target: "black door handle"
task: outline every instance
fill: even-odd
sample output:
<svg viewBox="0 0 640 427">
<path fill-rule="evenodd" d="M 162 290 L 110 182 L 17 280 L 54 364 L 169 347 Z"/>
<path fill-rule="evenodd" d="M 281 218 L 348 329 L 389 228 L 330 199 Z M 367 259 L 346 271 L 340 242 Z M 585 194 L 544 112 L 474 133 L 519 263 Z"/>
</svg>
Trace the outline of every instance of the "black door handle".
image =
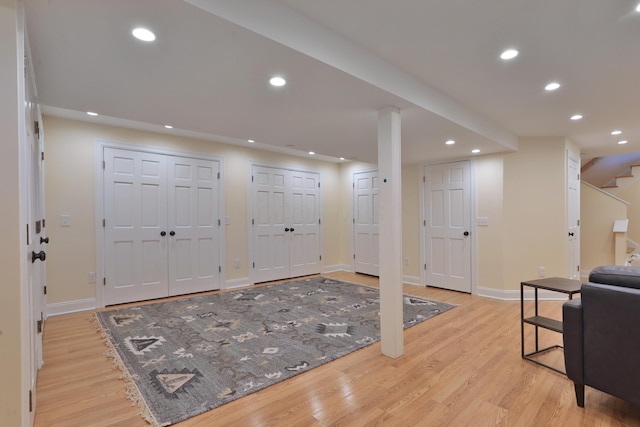
<svg viewBox="0 0 640 427">
<path fill-rule="evenodd" d="M 291 230 L 289 228 L 284 228 L 286 229 L 283 231 L 288 232 Z"/>
<path fill-rule="evenodd" d="M 470 233 L 467 231 L 466 231 L 462 234 L 465 236 L 469 236 Z"/>
<path fill-rule="evenodd" d="M 293 232 L 294 232 L 294 228 L 291 228 L 290 231 Z"/>
<path fill-rule="evenodd" d="M 39 259 L 42 261 L 45 261 L 46 259 L 46 253 L 43 251 L 39 251 L 41 252 L 37 253 L 34 251 L 32 251 L 32 263 L 35 263 L 36 260 Z"/>
<path fill-rule="evenodd" d="M 568 234 L 571 238 L 572 236 L 573 238 L 574 234 L 573 232 L 569 232 Z"/>
<path fill-rule="evenodd" d="M 40 241 L 41 245 L 43 243 L 49 243 L 49 237 L 44 238 L 42 237 L 41 236 Z"/>
<path fill-rule="evenodd" d="M 168 234 L 170 234 L 170 236 L 175 236 L 175 231 L 172 231 Z"/>
<path fill-rule="evenodd" d="M 160 234 L 162 237 L 166 236 L 166 232 L 165 231 L 161 231 Z"/>
</svg>

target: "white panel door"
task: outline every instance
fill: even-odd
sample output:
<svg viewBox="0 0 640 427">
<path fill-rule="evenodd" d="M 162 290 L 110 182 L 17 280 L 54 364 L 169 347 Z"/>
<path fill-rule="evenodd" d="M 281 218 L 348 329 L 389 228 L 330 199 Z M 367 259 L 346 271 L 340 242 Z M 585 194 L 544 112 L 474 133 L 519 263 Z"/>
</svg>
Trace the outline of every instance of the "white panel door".
<svg viewBox="0 0 640 427">
<path fill-rule="evenodd" d="M 176 295 L 220 289 L 220 256 L 218 246 L 219 237 L 218 188 L 219 164 L 213 161 L 169 156 L 168 161 L 168 252 L 169 295 Z"/>
<path fill-rule="evenodd" d="M 319 200 L 320 194 L 318 174 L 306 172 L 289 171 L 290 183 L 288 194 L 290 199 L 289 214 L 290 266 L 289 276 L 294 277 L 313 274 L 321 271 L 320 258 L 320 223 Z"/>
<path fill-rule="evenodd" d="M 104 153 L 105 168 L 104 173 L 105 245 L 105 284 L 104 301 L 106 305 L 164 297 L 168 296 L 167 257 L 167 191 L 166 156 L 142 152 L 105 148 Z"/>
<path fill-rule="evenodd" d="M 579 160 L 578 156 L 569 153 L 568 157 L 567 180 L 567 202 L 568 240 L 568 278 L 575 279 L 580 279 L 580 228 L 579 224 L 580 208 L 580 189 L 579 166 Z"/>
<path fill-rule="evenodd" d="M 458 162 L 436 165 L 426 166 L 424 171 L 425 183 L 424 193 L 425 247 L 426 285 L 431 286 L 471 293 L 471 260 L 470 229 L 471 221 L 470 168 L 469 161 Z"/>
<path fill-rule="evenodd" d="M 254 166 L 252 172 L 254 200 L 253 205 L 254 212 L 253 217 L 253 249 L 255 282 L 259 282 L 282 279 L 289 276 L 289 245 L 288 241 L 289 235 L 288 216 L 289 206 L 287 182 L 288 171 L 258 166 Z"/>
<path fill-rule="evenodd" d="M 378 214 L 379 180 L 377 171 L 355 173 L 353 177 L 354 216 L 353 220 L 354 228 L 354 256 L 355 272 L 378 276 L 379 272 L 379 231 Z"/>
<path fill-rule="evenodd" d="M 261 282 L 317 273 L 321 272 L 320 259 L 320 194 L 318 185 L 319 177 L 316 173 L 302 172 L 259 166 L 252 167 L 253 200 L 252 226 L 253 230 L 253 270 L 254 282 Z"/>
</svg>

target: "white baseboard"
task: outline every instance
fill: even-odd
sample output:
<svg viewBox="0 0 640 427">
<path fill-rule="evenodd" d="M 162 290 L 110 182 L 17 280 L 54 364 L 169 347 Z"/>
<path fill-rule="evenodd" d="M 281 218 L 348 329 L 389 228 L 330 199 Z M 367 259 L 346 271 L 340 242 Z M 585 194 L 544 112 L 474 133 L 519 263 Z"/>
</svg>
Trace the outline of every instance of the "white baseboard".
<svg viewBox="0 0 640 427">
<path fill-rule="evenodd" d="M 52 303 L 47 305 L 47 316 L 53 316 L 77 312 L 91 310 L 95 310 L 97 306 L 95 298 L 91 298 L 87 299 L 79 300 L 57 303 Z"/>
<path fill-rule="evenodd" d="M 520 290 L 504 290 L 482 287 L 477 287 L 477 295 L 479 296 L 508 301 L 520 301 Z M 567 300 L 567 294 L 545 290 L 538 290 L 538 300 Z M 535 296 L 533 289 L 524 289 L 524 300 L 534 300 Z"/>
<path fill-rule="evenodd" d="M 336 264 L 334 265 L 328 265 L 323 267 L 322 272 L 323 273 L 330 273 L 340 271 L 352 272 L 352 268 L 351 265 L 345 264 Z"/>
<path fill-rule="evenodd" d="M 224 290 L 244 287 L 251 286 L 252 284 L 249 278 L 237 278 L 239 279 L 235 279 L 227 280 L 223 288 Z"/>
<path fill-rule="evenodd" d="M 414 276 L 409 276 L 405 275 L 402 279 L 405 284 L 413 285 L 418 286 L 422 286 L 421 279 L 420 277 Z"/>
</svg>

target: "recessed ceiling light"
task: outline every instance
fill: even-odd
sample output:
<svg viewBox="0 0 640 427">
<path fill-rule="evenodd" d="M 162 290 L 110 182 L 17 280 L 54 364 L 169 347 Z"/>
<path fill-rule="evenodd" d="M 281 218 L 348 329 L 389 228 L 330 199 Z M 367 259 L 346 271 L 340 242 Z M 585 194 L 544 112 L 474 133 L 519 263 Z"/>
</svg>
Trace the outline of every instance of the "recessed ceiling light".
<svg viewBox="0 0 640 427">
<path fill-rule="evenodd" d="M 444 143 L 447 145 L 451 145 L 455 144 L 455 141 L 453 140 L 448 140 Z"/>
<path fill-rule="evenodd" d="M 132 32 L 133 36 L 142 41 L 149 42 L 154 41 L 156 38 L 155 34 L 149 30 L 145 28 L 139 27 L 140 28 L 135 28 Z"/>
<path fill-rule="evenodd" d="M 509 60 L 515 58 L 519 53 L 517 50 L 513 49 L 506 49 L 500 56 L 500 58 L 504 60 Z"/>
<path fill-rule="evenodd" d="M 623 132 L 619 130 L 615 130 L 611 132 L 611 135 L 618 135 L 622 133 Z"/>
<path fill-rule="evenodd" d="M 309 151 L 309 155 L 314 155 L 317 154 L 313 151 Z"/>
<path fill-rule="evenodd" d="M 580 120 L 584 117 L 580 114 L 576 114 L 572 116 L 571 117 L 570 119 L 575 121 Z"/>
<path fill-rule="evenodd" d="M 87 112 L 88 115 L 93 116 L 98 116 L 98 113 L 92 112 Z"/>
<path fill-rule="evenodd" d="M 478 149 L 473 149 L 472 152 L 474 154 L 480 153 L 480 150 Z"/>
<path fill-rule="evenodd" d="M 622 140 L 617 142 L 619 143 L 617 144 L 623 145 L 628 143 L 628 141 L 626 140 Z"/>
<path fill-rule="evenodd" d="M 635 10 L 639 12 L 640 12 L 640 4 L 637 5 Z"/>
<path fill-rule="evenodd" d="M 549 91 L 553 91 L 558 89 L 560 86 L 561 85 L 557 82 L 551 82 L 545 86 L 545 90 Z"/>
<path fill-rule="evenodd" d="M 164 127 L 168 129 L 172 129 L 174 127 L 171 125 L 164 125 Z"/>
<path fill-rule="evenodd" d="M 271 85 L 278 87 L 284 86 L 286 84 L 286 80 L 284 78 L 277 76 L 273 76 L 269 81 Z"/>
<path fill-rule="evenodd" d="M 251 139 L 246 140 L 249 142 L 247 143 L 255 143 L 255 141 Z"/>
<path fill-rule="evenodd" d="M 338 158 L 342 161 L 346 159 L 343 157 Z"/>
</svg>

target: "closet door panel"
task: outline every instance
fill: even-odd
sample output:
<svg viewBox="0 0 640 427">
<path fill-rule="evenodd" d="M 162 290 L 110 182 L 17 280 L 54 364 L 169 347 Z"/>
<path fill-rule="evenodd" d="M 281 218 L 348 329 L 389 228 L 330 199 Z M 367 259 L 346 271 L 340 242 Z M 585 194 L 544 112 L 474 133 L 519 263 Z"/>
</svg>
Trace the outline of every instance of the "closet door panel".
<svg viewBox="0 0 640 427">
<path fill-rule="evenodd" d="M 166 274 L 161 273 L 166 269 L 167 250 L 166 239 L 160 235 L 166 225 L 166 160 L 164 156 L 148 153 L 105 148 L 104 196 L 105 222 L 105 305 L 163 297 L 167 295 L 168 284 Z"/>
<path fill-rule="evenodd" d="M 200 159 L 170 157 L 168 161 L 168 197 L 169 215 L 168 220 L 169 242 L 169 295 L 175 295 L 220 289 L 220 256 L 217 243 L 219 239 L 220 218 L 218 216 L 219 166 L 217 162 Z"/>
</svg>

